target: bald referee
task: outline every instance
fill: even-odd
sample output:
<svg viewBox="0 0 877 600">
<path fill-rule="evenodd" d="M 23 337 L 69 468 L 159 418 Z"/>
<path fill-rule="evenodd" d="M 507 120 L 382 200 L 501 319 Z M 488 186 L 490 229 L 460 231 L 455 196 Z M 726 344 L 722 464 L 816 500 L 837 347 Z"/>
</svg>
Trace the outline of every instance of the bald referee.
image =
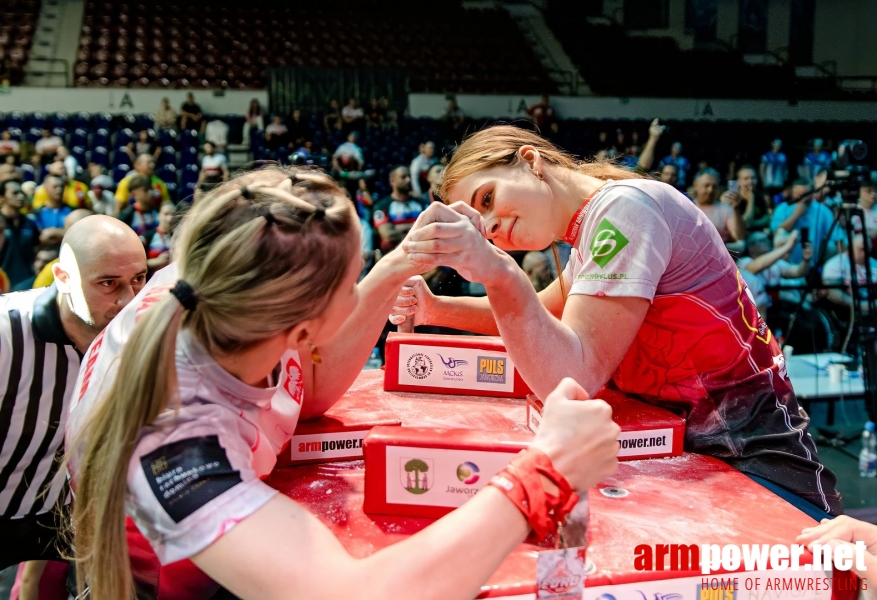
<svg viewBox="0 0 877 600">
<path fill-rule="evenodd" d="M 48 287 L 0 296 L 0 541 L 0 570 L 21 561 L 60 558 L 55 535 L 59 518 L 55 508 L 59 500 L 67 496 L 63 477 L 55 477 L 63 451 L 64 432 L 68 409 L 82 356 L 98 334 L 144 285 L 147 271 L 145 250 L 137 235 L 126 225 L 111 217 L 96 215 L 81 219 L 64 234 L 59 263 L 54 266 L 55 283 Z"/>
</svg>

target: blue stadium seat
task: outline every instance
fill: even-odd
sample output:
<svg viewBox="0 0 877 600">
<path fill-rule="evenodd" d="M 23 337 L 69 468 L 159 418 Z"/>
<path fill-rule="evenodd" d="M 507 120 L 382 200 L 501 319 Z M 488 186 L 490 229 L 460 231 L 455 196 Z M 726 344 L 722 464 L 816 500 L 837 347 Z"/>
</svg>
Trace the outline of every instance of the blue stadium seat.
<svg viewBox="0 0 877 600">
<path fill-rule="evenodd" d="M 148 130 L 152 129 L 154 125 L 154 121 L 151 115 L 145 114 L 141 114 L 136 117 L 136 131 L 144 130 Z"/>
<path fill-rule="evenodd" d="M 108 113 L 101 113 L 93 116 L 92 121 L 95 127 L 109 129 L 112 122 L 112 116 Z"/>
<path fill-rule="evenodd" d="M 169 145 L 162 148 L 162 152 L 159 156 L 157 161 L 159 166 L 162 166 L 171 164 L 175 164 L 176 160 L 176 151 L 173 146 Z"/>
<path fill-rule="evenodd" d="M 178 186 L 175 182 L 171 181 L 165 181 L 166 186 L 169 195 L 172 201 L 176 202 L 178 198 Z"/>
<path fill-rule="evenodd" d="M 87 166 L 86 153 L 86 148 L 82 145 L 76 145 L 71 148 L 71 154 L 76 159 L 80 166 Z"/>
<path fill-rule="evenodd" d="M 158 142 L 162 147 L 171 146 L 176 147 L 178 140 L 178 136 L 176 131 L 172 130 L 161 130 L 157 136 Z"/>
<path fill-rule="evenodd" d="M 53 114 L 50 120 L 53 127 L 60 127 L 65 129 L 69 127 L 70 121 L 69 115 L 65 112 L 60 112 Z"/>
<path fill-rule="evenodd" d="M 47 126 L 47 120 L 45 114 L 41 112 L 35 112 L 30 115 L 30 128 L 37 128 L 41 129 Z"/>
<path fill-rule="evenodd" d="M 11 128 L 24 129 L 25 127 L 25 116 L 23 112 L 19 111 L 15 111 L 10 114 L 8 118 L 7 127 Z"/>
<path fill-rule="evenodd" d="M 91 124 L 92 118 L 90 113 L 84 112 L 78 112 L 73 118 L 73 126 L 76 128 L 88 128 Z"/>
<path fill-rule="evenodd" d="M 9 127 L 8 130 L 12 139 L 20 142 L 22 137 L 22 129 L 15 127 Z"/>
<path fill-rule="evenodd" d="M 199 173 L 199 169 L 197 165 L 188 165 L 182 169 L 181 183 L 184 188 L 191 184 L 197 184 L 198 177 Z"/>
<path fill-rule="evenodd" d="M 66 139 L 67 133 L 67 129 L 62 127 L 55 127 L 51 130 L 53 135 L 58 137 L 62 139 Z"/>
<path fill-rule="evenodd" d="M 107 148 L 103 146 L 97 146 L 93 148 L 91 154 L 90 161 L 103 166 L 107 166 L 109 158 Z"/>
<path fill-rule="evenodd" d="M 117 166 L 113 169 L 112 174 L 114 181 L 118 182 L 122 180 L 128 173 L 131 169 L 131 167 L 124 164 L 122 164 Z"/>
<path fill-rule="evenodd" d="M 105 128 L 99 128 L 95 130 L 95 131 L 91 141 L 93 148 L 99 146 L 105 147 L 109 145 L 109 130 Z"/>
<path fill-rule="evenodd" d="M 173 164 L 169 164 L 161 167 L 157 170 L 156 175 L 169 186 L 172 182 L 175 186 L 178 180 L 178 176 L 177 169 Z"/>
<path fill-rule="evenodd" d="M 137 138 L 132 129 L 126 127 L 118 132 L 116 135 L 116 145 L 121 146 L 126 146 Z"/>
<path fill-rule="evenodd" d="M 72 133 L 70 142 L 71 146 L 87 146 L 88 140 L 88 132 L 85 128 L 77 127 Z"/>
<path fill-rule="evenodd" d="M 198 152 L 197 148 L 193 147 L 185 147 L 180 153 L 180 166 L 184 167 L 190 165 L 198 165 Z"/>
<path fill-rule="evenodd" d="M 26 136 L 26 140 L 31 143 L 34 143 L 42 137 L 42 129 L 37 127 L 31 127 L 27 132 Z"/>
<path fill-rule="evenodd" d="M 193 147 L 197 147 L 199 144 L 199 138 L 197 133 L 190 130 L 180 132 L 181 146 L 182 148 Z"/>
<path fill-rule="evenodd" d="M 24 181 L 35 181 L 36 179 L 35 169 L 32 165 L 25 163 L 19 166 L 22 172 Z"/>
<path fill-rule="evenodd" d="M 120 146 L 113 154 L 113 167 L 118 167 L 124 165 L 130 168 L 132 164 L 131 158 L 125 150 L 125 146 Z"/>
</svg>

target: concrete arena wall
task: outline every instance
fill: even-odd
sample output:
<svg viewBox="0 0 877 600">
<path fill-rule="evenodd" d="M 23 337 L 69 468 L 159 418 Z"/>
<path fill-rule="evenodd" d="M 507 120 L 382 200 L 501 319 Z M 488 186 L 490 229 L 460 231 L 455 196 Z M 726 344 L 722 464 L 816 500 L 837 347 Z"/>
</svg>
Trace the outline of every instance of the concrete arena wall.
<svg viewBox="0 0 877 600">
<path fill-rule="evenodd" d="M 169 90 L 102 88 L 48 88 L 12 87 L 0 94 L 0 112 L 22 111 L 63 112 L 74 113 L 83 111 L 92 113 L 107 112 L 112 114 L 129 113 L 153 113 L 160 105 L 161 99 L 167 97 L 175 111 L 182 105 L 189 90 Z M 231 90 L 217 93 L 211 90 L 191 90 L 205 114 L 245 114 L 251 99 L 258 98 L 263 106 L 267 106 L 268 95 L 266 90 Z"/>
</svg>

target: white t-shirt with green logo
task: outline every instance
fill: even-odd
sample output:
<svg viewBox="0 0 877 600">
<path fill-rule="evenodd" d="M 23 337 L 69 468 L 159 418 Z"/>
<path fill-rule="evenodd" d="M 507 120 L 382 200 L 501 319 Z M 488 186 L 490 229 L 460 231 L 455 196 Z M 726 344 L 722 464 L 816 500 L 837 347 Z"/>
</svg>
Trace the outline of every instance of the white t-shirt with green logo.
<svg viewBox="0 0 877 600">
<path fill-rule="evenodd" d="M 591 200 L 564 274 L 570 295 L 642 297 L 652 302 L 635 339 L 612 376 L 611 385 L 624 392 L 669 409 L 686 418 L 685 449 L 720 458 L 741 471 L 768 479 L 834 515 L 842 509 L 833 474 L 820 463 L 812 440 L 807 433 L 808 417 L 800 410 L 786 372 L 783 354 L 758 311 L 752 293 L 733 261 L 713 223 L 689 199 L 670 186 L 654 180 L 633 179 L 606 183 Z"/>
</svg>

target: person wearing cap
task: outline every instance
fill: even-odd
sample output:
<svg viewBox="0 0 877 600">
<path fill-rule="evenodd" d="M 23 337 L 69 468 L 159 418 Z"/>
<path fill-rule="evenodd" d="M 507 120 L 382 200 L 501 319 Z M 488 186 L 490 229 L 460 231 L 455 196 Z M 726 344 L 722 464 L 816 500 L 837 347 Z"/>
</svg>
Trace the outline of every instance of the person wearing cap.
<svg viewBox="0 0 877 600">
<path fill-rule="evenodd" d="M 112 190 L 115 186 L 112 178 L 104 174 L 100 174 L 91 179 L 91 188 L 88 192 L 88 196 L 93 211 L 97 214 L 103 214 L 109 216 L 117 216 L 117 202 Z"/>
</svg>

